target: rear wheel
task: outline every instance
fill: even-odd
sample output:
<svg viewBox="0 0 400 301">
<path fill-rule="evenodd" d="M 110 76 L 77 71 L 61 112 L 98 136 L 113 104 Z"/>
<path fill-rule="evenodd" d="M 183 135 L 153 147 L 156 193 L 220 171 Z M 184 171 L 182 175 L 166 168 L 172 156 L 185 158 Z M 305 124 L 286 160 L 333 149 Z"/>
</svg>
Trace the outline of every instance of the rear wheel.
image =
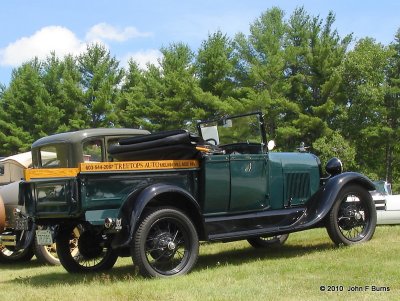
<svg viewBox="0 0 400 301">
<path fill-rule="evenodd" d="M 107 270 L 113 267 L 118 257 L 117 255 L 107 243 L 106 238 L 91 229 L 87 229 L 81 225 L 61 229 L 56 238 L 57 252 L 60 261 L 64 268 L 70 273 L 95 272 Z"/>
<path fill-rule="evenodd" d="M 249 238 L 248 241 L 252 247 L 256 248 L 263 248 L 276 247 L 280 246 L 284 244 L 288 238 L 289 234 L 281 234 L 283 235 L 268 236 L 264 236 Z"/>
<path fill-rule="evenodd" d="M 370 240 L 375 232 L 376 224 L 376 209 L 370 193 L 361 186 L 352 184 L 345 187 L 339 194 L 329 214 L 327 222 L 327 232 L 334 243 L 338 245 L 349 245 L 364 242 Z"/>
<path fill-rule="evenodd" d="M 199 248 L 198 234 L 191 220 L 182 212 L 173 208 L 162 208 L 148 213 L 142 220 L 135 234 L 134 241 L 131 251 L 133 261 L 138 267 L 141 274 L 148 277 L 167 277 L 185 274 L 190 271 L 197 261 Z"/>
<path fill-rule="evenodd" d="M 14 236 L 15 234 L 16 239 L 16 243 L 17 247 L 13 246 L 8 246 L 0 245 L 0 263 L 4 263 L 25 262 L 30 260 L 34 255 L 33 247 L 33 243 L 28 242 L 28 247 L 22 249 L 17 246 L 22 245 L 25 240 L 31 241 L 31 239 L 35 232 L 29 231 L 17 231 L 11 230 L 0 233 L 3 235 L 7 235 Z"/>
<path fill-rule="evenodd" d="M 30 246 L 24 249 L 16 250 L 12 247 L 8 247 L 1 245 L 0 246 L 0 262 L 2 263 L 6 263 L 25 262 L 31 260 L 34 255 L 34 252 L 32 246 Z"/>
</svg>

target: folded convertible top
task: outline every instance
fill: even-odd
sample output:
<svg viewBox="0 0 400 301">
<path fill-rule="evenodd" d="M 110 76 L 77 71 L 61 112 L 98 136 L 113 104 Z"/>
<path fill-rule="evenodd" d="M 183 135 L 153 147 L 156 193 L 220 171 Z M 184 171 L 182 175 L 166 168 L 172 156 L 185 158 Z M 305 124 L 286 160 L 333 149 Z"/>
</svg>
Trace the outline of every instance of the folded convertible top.
<svg viewBox="0 0 400 301">
<path fill-rule="evenodd" d="M 114 158 L 120 161 L 133 160 L 177 160 L 198 158 L 201 157 L 201 153 L 196 149 L 197 144 L 204 141 L 199 137 L 194 135 L 184 130 L 172 130 L 146 135 L 131 137 L 120 140 L 118 144 L 110 146 L 108 150 L 109 154 Z"/>
</svg>

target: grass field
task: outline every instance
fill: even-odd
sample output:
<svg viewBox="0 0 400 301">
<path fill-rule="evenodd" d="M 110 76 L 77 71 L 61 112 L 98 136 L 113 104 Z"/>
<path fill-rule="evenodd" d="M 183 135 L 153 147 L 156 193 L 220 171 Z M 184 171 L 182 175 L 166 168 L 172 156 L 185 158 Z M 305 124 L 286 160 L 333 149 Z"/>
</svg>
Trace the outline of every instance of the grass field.
<svg viewBox="0 0 400 301">
<path fill-rule="evenodd" d="M 0 300 L 14 301 L 21 300 L 73 300 L 77 301 L 92 300 L 100 301 L 126 300 L 400 300 L 400 226 L 379 226 L 372 240 L 365 244 L 349 247 L 334 247 L 324 229 L 317 229 L 304 232 L 291 234 L 285 245 L 279 249 L 255 250 L 245 241 L 229 243 L 201 244 L 199 261 L 190 274 L 170 279 L 145 279 L 137 275 L 130 258 L 120 258 L 114 268 L 107 273 L 84 275 L 68 274 L 62 267 L 42 266 L 34 259 L 28 263 L 0 266 Z"/>
</svg>

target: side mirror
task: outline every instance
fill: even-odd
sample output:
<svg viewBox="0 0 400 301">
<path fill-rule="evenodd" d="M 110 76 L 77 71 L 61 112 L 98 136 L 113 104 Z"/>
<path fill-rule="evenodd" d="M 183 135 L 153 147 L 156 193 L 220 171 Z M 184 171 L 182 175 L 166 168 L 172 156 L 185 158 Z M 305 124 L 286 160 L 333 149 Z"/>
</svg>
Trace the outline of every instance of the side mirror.
<svg viewBox="0 0 400 301">
<path fill-rule="evenodd" d="M 267 145 L 269 151 L 273 150 L 274 149 L 276 145 L 274 140 L 270 140 Z"/>
<path fill-rule="evenodd" d="M 231 128 L 233 126 L 232 119 L 225 119 L 227 120 L 223 120 L 223 127 L 226 128 Z"/>
</svg>

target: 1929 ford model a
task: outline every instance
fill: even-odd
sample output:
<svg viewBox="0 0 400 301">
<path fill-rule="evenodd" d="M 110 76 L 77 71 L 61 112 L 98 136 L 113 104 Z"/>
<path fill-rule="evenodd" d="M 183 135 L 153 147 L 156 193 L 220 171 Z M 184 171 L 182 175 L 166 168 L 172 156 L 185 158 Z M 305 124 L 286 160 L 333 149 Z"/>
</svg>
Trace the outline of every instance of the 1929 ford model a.
<svg viewBox="0 0 400 301">
<path fill-rule="evenodd" d="M 292 232 L 325 226 L 334 243 L 348 245 L 366 241 L 373 236 L 376 224 L 376 212 L 369 190 L 374 190 L 374 185 L 363 175 L 351 172 L 342 173 L 341 161 L 335 158 L 329 161 L 326 167 L 329 177 L 323 178 L 319 159 L 312 154 L 303 152 L 289 153 L 267 152 L 263 117 L 260 112 L 198 123 L 200 138 L 185 131 L 172 131 L 124 139 L 107 150 L 113 162 L 95 163 L 81 163 L 78 168 L 42 169 L 40 163 L 41 144 L 37 142 L 31 149 L 38 168 L 26 171 L 26 181 L 20 185 L 21 203 L 25 203 L 29 222 L 46 226 L 50 225 L 56 228 L 55 234 L 38 230 L 37 237 L 44 245 L 55 239 L 59 258 L 63 266 L 70 272 L 101 271 L 112 267 L 118 256 L 131 256 L 142 274 L 146 276 L 172 276 L 190 272 L 198 257 L 199 241 L 229 241 L 246 239 L 255 247 L 269 246 L 271 237 L 278 239 Z M 72 244 L 80 251 L 73 253 L 69 252 Z M 46 141 L 51 141 L 51 135 Z"/>
</svg>

